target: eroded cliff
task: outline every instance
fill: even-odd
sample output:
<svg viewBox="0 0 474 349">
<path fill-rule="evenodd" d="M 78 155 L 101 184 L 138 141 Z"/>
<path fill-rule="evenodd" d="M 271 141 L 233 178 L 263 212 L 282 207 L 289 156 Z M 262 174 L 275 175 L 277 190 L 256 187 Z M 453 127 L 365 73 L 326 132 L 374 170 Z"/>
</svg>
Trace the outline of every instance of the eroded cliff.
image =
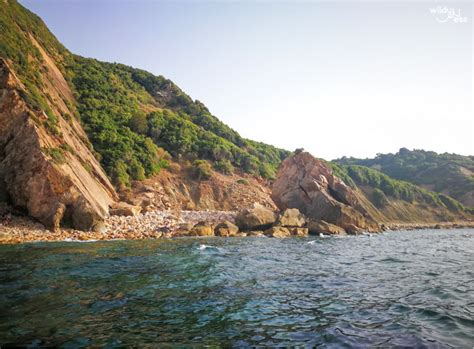
<svg viewBox="0 0 474 349">
<path fill-rule="evenodd" d="M 2 196 L 15 207 L 26 212 L 49 228 L 56 229 L 61 225 L 71 226 L 81 230 L 101 229 L 103 220 L 107 217 L 109 205 L 116 199 L 115 191 L 92 152 L 86 136 L 79 122 L 73 117 L 75 113 L 72 93 L 66 81 L 58 68 L 46 52 L 32 37 L 31 39 L 41 53 L 40 62 L 42 87 L 40 91 L 46 98 L 48 110 L 33 108 L 30 101 L 27 88 L 17 77 L 13 68 L 6 59 L 0 59 L 0 179 Z"/>
</svg>

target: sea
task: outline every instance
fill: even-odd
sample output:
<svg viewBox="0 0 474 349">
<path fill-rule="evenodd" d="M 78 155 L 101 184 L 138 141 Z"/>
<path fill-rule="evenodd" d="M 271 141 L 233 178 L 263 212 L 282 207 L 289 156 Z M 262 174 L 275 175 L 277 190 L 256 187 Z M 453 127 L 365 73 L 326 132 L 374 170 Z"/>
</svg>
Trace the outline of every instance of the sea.
<svg viewBox="0 0 474 349">
<path fill-rule="evenodd" d="M 16 346 L 81 348 L 86 347 L 122 348 L 127 347 L 256 347 L 293 346 L 331 348 L 399 347 L 436 348 L 474 348 L 474 229 L 435 230 L 401 231 L 362 236 L 293 238 L 281 239 L 256 237 L 238 238 L 184 238 L 165 240 L 74 242 L 50 242 L 0 246 L 0 347 Z"/>
</svg>

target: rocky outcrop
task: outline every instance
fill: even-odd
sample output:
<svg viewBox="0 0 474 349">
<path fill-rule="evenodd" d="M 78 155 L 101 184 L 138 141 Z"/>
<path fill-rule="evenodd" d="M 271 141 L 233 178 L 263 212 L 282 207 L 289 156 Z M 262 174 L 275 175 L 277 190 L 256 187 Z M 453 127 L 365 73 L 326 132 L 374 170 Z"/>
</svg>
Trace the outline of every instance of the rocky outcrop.
<svg viewBox="0 0 474 349">
<path fill-rule="evenodd" d="M 306 224 L 306 220 L 304 216 L 298 209 L 294 208 L 290 208 L 285 210 L 279 215 L 279 217 L 276 225 L 280 225 L 284 227 L 302 227 Z"/>
<path fill-rule="evenodd" d="M 252 207 L 243 210 L 238 213 L 235 219 L 237 226 L 242 230 L 260 230 L 268 228 L 277 220 L 273 211 L 255 202 Z"/>
<path fill-rule="evenodd" d="M 49 109 L 48 113 L 31 105 L 31 100 L 25 87 L 17 78 L 14 71 L 6 60 L 0 58 L 0 181 L 4 197 L 16 208 L 23 210 L 52 230 L 56 230 L 62 225 L 68 225 L 81 230 L 102 230 L 104 218 L 108 217 L 108 206 L 117 198 L 114 189 L 87 145 L 87 137 L 77 120 L 70 116 L 74 114 L 72 96 L 67 84 L 57 68 L 49 57 L 43 57 L 42 67 L 43 91 Z M 41 55 L 46 55 L 45 50 L 40 50 Z M 63 83 L 55 83 L 59 78 Z M 68 114 L 68 121 L 63 117 Z"/>
<path fill-rule="evenodd" d="M 272 198 L 281 211 L 290 208 L 297 208 L 308 217 L 317 220 L 322 220 L 344 228 L 354 226 L 367 231 L 378 231 L 379 227 L 370 214 L 358 192 L 348 186 L 341 180 L 333 174 L 332 169 L 322 161 L 315 158 L 307 152 L 299 152 L 284 160 L 280 166 L 272 190 Z"/>
</svg>

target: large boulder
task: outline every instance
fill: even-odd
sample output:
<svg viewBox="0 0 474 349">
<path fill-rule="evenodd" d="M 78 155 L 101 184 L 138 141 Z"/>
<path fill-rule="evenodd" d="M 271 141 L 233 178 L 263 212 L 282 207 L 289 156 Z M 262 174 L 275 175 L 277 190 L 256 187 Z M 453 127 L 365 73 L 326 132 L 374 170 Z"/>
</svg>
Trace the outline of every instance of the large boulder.
<svg viewBox="0 0 474 349">
<path fill-rule="evenodd" d="M 346 233 L 346 232 L 343 228 L 333 224 L 327 222 L 323 220 L 311 220 L 307 223 L 307 227 L 310 233 L 310 234 L 317 235 L 321 234 L 338 235 L 342 235 Z"/>
<path fill-rule="evenodd" d="M 285 159 L 280 166 L 272 190 L 272 197 L 279 209 L 297 208 L 307 217 L 317 220 L 322 220 L 342 227 L 352 225 L 365 230 L 378 231 L 379 227 L 370 214 L 370 210 L 363 200 L 361 194 L 347 185 L 340 179 L 334 175 L 332 169 L 322 161 L 305 152 L 300 152 Z"/>
<path fill-rule="evenodd" d="M 284 227 L 302 227 L 306 224 L 306 220 L 303 214 L 296 208 L 288 208 L 281 213 L 278 219 L 278 225 L 280 225 Z"/>
<path fill-rule="evenodd" d="M 224 221 L 216 226 L 214 229 L 214 234 L 217 236 L 226 237 L 233 236 L 237 236 L 239 229 L 236 225 L 228 221 Z"/>
<path fill-rule="evenodd" d="M 133 205 L 123 202 L 120 202 L 112 204 L 109 211 L 110 215 L 123 216 L 135 216 L 141 212 L 141 208 L 142 207 Z"/>
<path fill-rule="evenodd" d="M 235 221 L 238 227 L 242 230 L 260 230 L 265 229 L 271 226 L 277 220 L 273 211 L 257 203 L 255 203 L 252 207 L 239 211 L 236 217 Z"/>
</svg>

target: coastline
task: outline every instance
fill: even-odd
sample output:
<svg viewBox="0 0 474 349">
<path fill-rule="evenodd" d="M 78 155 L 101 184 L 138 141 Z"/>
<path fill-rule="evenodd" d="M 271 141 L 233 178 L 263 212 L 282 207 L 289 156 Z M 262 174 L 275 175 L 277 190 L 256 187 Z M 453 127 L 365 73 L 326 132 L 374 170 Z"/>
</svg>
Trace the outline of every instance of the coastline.
<svg viewBox="0 0 474 349">
<path fill-rule="evenodd" d="M 88 232 L 71 229 L 63 229 L 53 232 L 44 228 L 44 226 L 28 217 L 7 215 L 0 219 L 0 244 L 13 244 L 35 242 L 70 241 L 98 241 L 121 240 L 166 239 L 178 237 L 192 237 L 188 231 L 196 224 L 200 222 L 206 222 L 214 225 L 227 220 L 233 222 L 236 215 L 236 211 L 175 211 L 154 211 L 132 216 L 111 216 L 106 223 L 107 229 L 102 232 Z M 408 223 L 397 222 L 393 223 L 383 223 L 387 231 L 434 229 L 451 229 L 474 228 L 474 221 L 458 221 L 454 222 Z M 246 236 L 245 233 L 238 236 Z"/>
</svg>

